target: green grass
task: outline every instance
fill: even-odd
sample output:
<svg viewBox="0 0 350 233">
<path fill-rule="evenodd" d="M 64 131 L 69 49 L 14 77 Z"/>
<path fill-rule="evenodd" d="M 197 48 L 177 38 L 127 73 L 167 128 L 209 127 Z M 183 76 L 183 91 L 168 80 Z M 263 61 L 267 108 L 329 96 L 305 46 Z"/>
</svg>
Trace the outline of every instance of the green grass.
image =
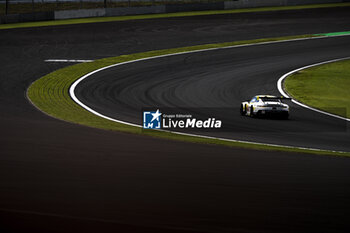
<svg viewBox="0 0 350 233">
<path fill-rule="evenodd" d="M 209 139 L 190 136 L 185 136 L 167 132 L 148 130 L 143 130 L 140 128 L 114 122 L 98 117 L 82 108 L 72 101 L 69 95 L 69 87 L 75 80 L 88 73 L 99 68 L 114 64 L 137 59 L 181 52 L 198 50 L 212 48 L 218 48 L 243 44 L 248 44 L 297 38 L 312 37 L 309 35 L 302 35 L 304 36 L 287 37 L 264 39 L 204 45 L 147 52 L 120 56 L 102 59 L 87 63 L 76 64 L 53 72 L 35 81 L 29 88 L 27 94 L 32 103 L 44 112 L 53 117 L 70 122 L 107 130 L 115 130 L 130 133 L 142 134 L 151 136 L 197 143 L 217 144 L 222 145 L 264 150 L 274 150 L 298 152 L 345 156 L 349 156 L 350 153 L 346 153 L 325 151 L 319 151 L 291 148 L 287 148 L 279 146 L 270 146 L 228 141 L 213 139 Z"/>
<path fill-rule="evenodd" d="M 284 83 L 286 91 L 294 98 L 297 100 L 315 108 L 323 110 L 343 117 L 350 118 L 350 60 L 336 62 L 322 65 L 303 70 L 292 75 L 287 78 Z"/>
<path fill-rule="evenodd" d="M 346 35 L 350 35 L 350 31 L 344 31 L 342 32 L 333 32 L 329 33 L 315 34 L 315 36 L 335 36 Z"/>
<path fill-rule="evenodd" d="M 22 28 L 27 27 L 34 27 L 49 26 L 64 25 L 73 24 L 92 23 L 104 22 L 119 21 L 134 20 L 145 19 L 152 19 L 174 17 L 196 16 L 205 15 L 232 14 L 237 13 L 263 12 L 266 11 L 281 11 L 290 10 L 309 9 L 318 8 L 341 7 L 350 6 L 350 3 L 338 3 L 334 4 L 321 4 L 313 5 L 293 6 L 271 7 L 254 8 L 242 9 L 224 10 L 206 11 L 184 12 L 175 13 L 159 14 L 139 15 L 127 16 L 105 17 L 86 18 L 78 19 L 56 20 L 49 21 L 31 22 L 20 23 L 10 24 L 0 24 L 0 29 Z"/>
</svg>

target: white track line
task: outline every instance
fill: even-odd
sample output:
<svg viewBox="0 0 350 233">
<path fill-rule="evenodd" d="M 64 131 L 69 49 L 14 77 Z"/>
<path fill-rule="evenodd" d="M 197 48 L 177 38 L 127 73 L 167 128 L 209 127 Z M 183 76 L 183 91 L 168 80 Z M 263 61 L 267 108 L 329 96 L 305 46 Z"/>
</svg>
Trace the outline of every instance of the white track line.
<svg viewBox="0 0 350 233">
<path fill-rule="evenodd" d="M 350 57 L 344 57 L 346 58 L 335 59 L 327 61 L 309 65 L 291 71 L 287 73 L 280 77 L 277 83 L 277 87 L 280 93 L 285 97 L 290 98 L 290 97 L 285 91 L 283 87 L 283 83 L 286 78 L 291 75 L 299 71 L 316 66 L 317 66 L 334 62 L 350 59 Z M 298 105 L 316 112 L 330 116 L 336 118 L 347 121 L 350 121 L 350 119 L 333 114 L 314 108 L 292 99 L 292 102 Z"/>
<path fill-rule="evenodd" d="M 350 36 L 350 35 L 338 35 L 334 36 L 327 36 L 311 37 L 301 38 L 286 40 L 276 41 L 262 42 L 250 44 L 236 45 L 224 47 L 203 49 L 169 54 L 162 55 L 144 58 L 115 64 L 104 67 L 91 72 L 83 76 L 74 82 L 69 89 L 69 93 L 74 102 L 75 102 L 83 108 L 88 111 L 102 118 L 115 122 L 132 126 L 142 128 L 142 125 L 132 123 L 123 121 L 106 116 L 92 109 L 83 103 L 76 97 L 75 93 L 75 89 L 77 85 L 85 79 L 98 72 L 114 67 L 121 66 L 127 64 L 148 60 L 179 55 L 194 53 L 210 51 L 223 49 L 227 49 L 245 47 L 271 44 L 289 42 L 308 40 L 329 38 L 331 37 Z M 313 151 L 347 153 L 343 151 L 327 150 L 322 149 L 292 146 L 273 144 L 256 142 L 239 140 L 207 136 L 185 133 L 171 131 L 165 130 L 159 130 L 161 131 L 168 132 L 180 135 L 190 136 L 208 139 L 213 139 L 230 142 L 234 142 L 250 144 L 259 145 L 296 149 L 301 149 Z"/>
<path fill-rule="evenodd" d="M 43 61 L 48 62 L 66 63 L 79 63 L 92 62 L 95 60 L 89 60 L 73 59 L 47 59 Z"/>
</svg>

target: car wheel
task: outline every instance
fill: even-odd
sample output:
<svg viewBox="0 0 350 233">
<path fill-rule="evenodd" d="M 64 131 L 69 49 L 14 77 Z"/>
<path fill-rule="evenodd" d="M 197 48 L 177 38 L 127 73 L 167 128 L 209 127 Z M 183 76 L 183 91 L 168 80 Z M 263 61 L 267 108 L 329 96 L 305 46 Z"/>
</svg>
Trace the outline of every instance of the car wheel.
<svg viewBox="0 0 350 233">
<path fill-rule="evenodd" d="M 253 110 L 253 106 L 251 106 L 250 111 L 250 116 L 253 117 L 255 116 Z"/>
<path fill-rule="evenodd" d="M 243 104 L 241 104 L 240 109 L 240 113 L 242 116 L 246 115 L 246 111 L 243 107 Z"/>
</svg>

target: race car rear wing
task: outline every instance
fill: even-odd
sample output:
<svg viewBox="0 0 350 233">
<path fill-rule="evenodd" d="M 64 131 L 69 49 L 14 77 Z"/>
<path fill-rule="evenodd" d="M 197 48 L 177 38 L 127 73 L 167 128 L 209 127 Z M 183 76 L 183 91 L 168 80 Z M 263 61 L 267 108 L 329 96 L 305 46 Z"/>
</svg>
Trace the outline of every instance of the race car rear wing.
<svg viewBox="0 0 350 233">
<path fill-rule="evenodd" d="M 291 100 L 292 98 L 281 96 L 279 97 L 261 97 L 259 98 L 263 101 L 274 100 L 278 100 L 276 99 L 281 100 Z"/>
<path fill-rule="evenodd" d="M 293 98 L 287 97 L 282 96 L 280 97 L 279 98 L 279 99 L 284 100 L 291 100 Z"/>
</svg>

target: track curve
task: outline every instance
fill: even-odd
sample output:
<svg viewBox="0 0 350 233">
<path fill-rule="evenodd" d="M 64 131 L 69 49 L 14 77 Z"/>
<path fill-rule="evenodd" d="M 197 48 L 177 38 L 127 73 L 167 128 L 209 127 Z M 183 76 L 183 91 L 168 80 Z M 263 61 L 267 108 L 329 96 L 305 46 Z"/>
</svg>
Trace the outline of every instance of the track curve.
<svg viewBox="0 0 350 233">
<path fill-rule="evenodd" d="M 76 59 L 96 59 L 110 56 L 192 45 L 290 35 L 349 30 L 350 8 L 321 9 L 183 18 L 158 20 L 149 20 L 8 30 L 0 30 L 0 81 L 1 127 L 0 142 L 1 149 L 0 164 L 0 232 L 73 232 L 130 232 L 134 233 L 237 232 L 269 232 L 282 233 L 299 232 L 348 233 L 350 228 L 348 221 L 350 206 L 349 159 L 305 154 L 270 151 L 259 151 L 179 142 L 136 135 L 99 130 L 63 122 L 47 116 L 36 109 L 24 97 L 29 84 L 46 74 L 69 64 L 48 64 L 43 60 L 55 58 Z M 247 90 L 243 90 L 241 95 L 249 94 Z"/>
<path fill-rule="evenodd" d="M 225 49 L 165 57 L 137 62 L 107 69 L 94 74 L 80 83 L 76 88 L 77 97 L 84 103 L 98 112 L 112 118 L 140 125 L 140 117 L 142 113 L 142 108 L 151 106 L 156 108 L 163 107 L 194 108 L 208 108 L 218 108 L 214 114 L 216 119 L 222 119 L 229 132 L 207 132 L 203 135 L 275 144 L 331 150 L 350 151 L 350 135 L 347 129 L 347 123 L 341 120 L 310 111 L 291 104 L 291 120 L 285 121 L 262 119 L 252 119 L 239 116 L 237 109 L 241 101 L 257 94 L 265 93 L 279 95 L 276 85 L 277 81 L 281 75 L 291 70 L 304 65 L 327 60 L 350 56 L 350 37 L 339 37 L 277 43 Z M 202 109 L 200 114 L 204 116 L 207 109 Z"/>
</svg>

